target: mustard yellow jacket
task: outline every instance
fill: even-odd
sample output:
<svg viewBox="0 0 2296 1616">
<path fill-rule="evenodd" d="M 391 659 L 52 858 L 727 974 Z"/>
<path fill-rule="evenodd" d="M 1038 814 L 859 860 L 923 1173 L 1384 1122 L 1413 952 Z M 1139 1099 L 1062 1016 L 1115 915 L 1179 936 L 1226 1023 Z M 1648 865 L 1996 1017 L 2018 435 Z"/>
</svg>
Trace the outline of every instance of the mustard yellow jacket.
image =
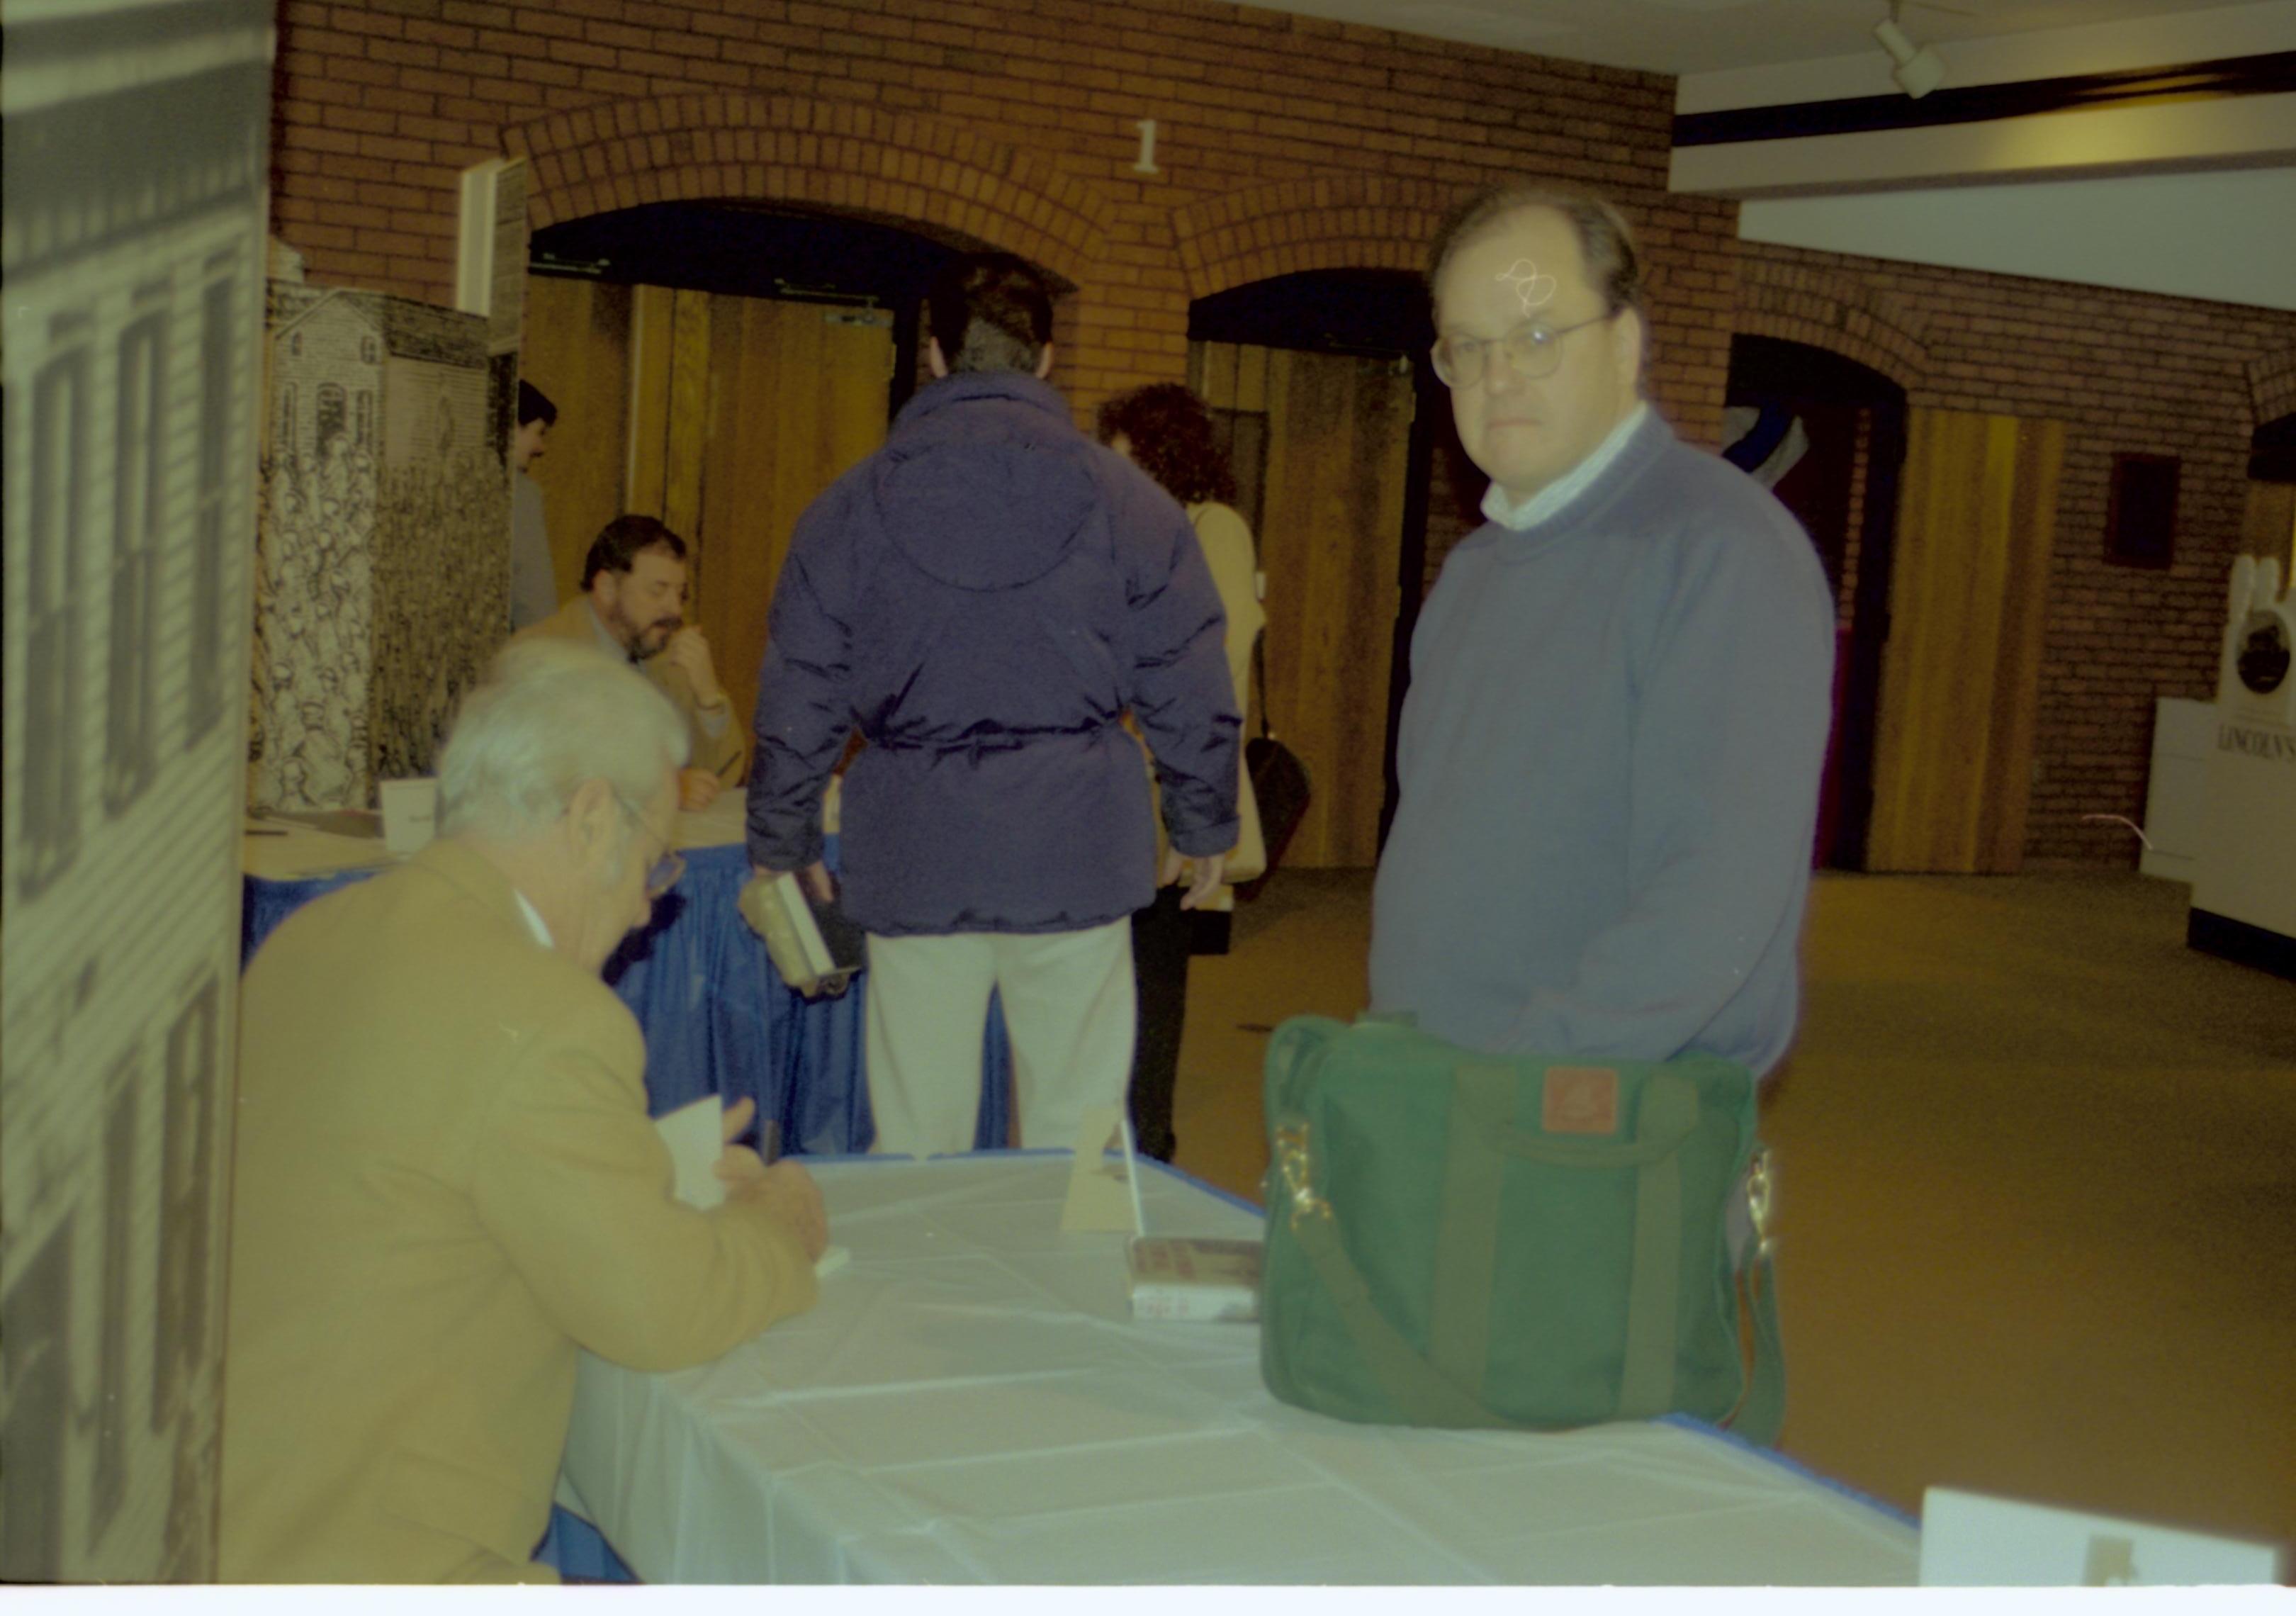
<svg viewBox="0 0 2296 1616">
<path fill-rule="evenodd" d="M 223 1454 L 220 1569 L 223 1581 L 398 1582 L 553 1580 L 529 1556 L 545 1529 L 568 1426 L 578 1347 L 636 1369 L 667 1371 L 706 1361 L 816 1300 L 816 1281 L 796 1238 L 754 1205 L 729 1203 L 706 1215 L 673 1200 L 670 1159 L 646 1115 L 642 1036 L 628 1009 L 594 975 L 533 939 L 505 877 L 468 847 L 441 840 L 403 867 L 318 899 L 287 920 L 264 945 L 242 984 Z"/>
<path fill-rule="evenodd" d="M 720 734 L 711 736 L 701 724 L 696 693 L 683 672 L 659 655 L 636 665 L 673 703 L 686 720 L 692 742 L 691 767 L 713 772 L 727 785 L 741 782 L 749 754 L 750 734 L 729 701 L 727 706 L 728 720 Z M 514 641 L 535 637 L 556 638 L 583 644 L 601 645 L 603 636 L 587 595 L 578 595 L 548 617 L 532 624 L 512 637 Z"/>
</svg>

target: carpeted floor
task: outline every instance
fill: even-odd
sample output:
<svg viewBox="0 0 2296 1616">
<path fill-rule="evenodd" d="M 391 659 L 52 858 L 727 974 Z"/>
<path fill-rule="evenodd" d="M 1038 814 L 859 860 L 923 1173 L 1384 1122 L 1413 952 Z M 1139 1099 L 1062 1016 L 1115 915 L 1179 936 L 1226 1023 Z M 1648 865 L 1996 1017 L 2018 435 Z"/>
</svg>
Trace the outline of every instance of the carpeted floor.
<svg viewBox="0 0 2296 1616">
<path fill-rule="evenodd" d="M 1767 1092 L 1764 1125 L 1779 1171 L 1780 1272 L 1792 1390 L 1784 1449 L 1810 1465 L 1911 1510 L 1938 1483 L 2296 1546 L 2296 985 L 2190 951 L 2182 943 L 2187 889 L 2133 874 L 1996 878 L 1822 876 L 1806 933 L 1807 1005 L 1800 1044 Z M 1269 1025 L 1296 1013 L 1350 1016 L 1364 1004 L 1369 872 L 1284 872 L 1237 915 L 1233 953 L 1195 961 L 1177 1103 L 1178 1165 L 1255 1200 L 1264 1166 L 1259 1065 Z"/>
</svg>

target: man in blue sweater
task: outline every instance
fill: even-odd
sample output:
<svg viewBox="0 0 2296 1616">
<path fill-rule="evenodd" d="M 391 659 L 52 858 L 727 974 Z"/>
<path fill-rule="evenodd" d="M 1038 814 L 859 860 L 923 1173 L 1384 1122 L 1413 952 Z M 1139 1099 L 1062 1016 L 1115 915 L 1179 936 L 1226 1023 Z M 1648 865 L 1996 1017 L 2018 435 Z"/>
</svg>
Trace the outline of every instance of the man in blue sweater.
<svg viewBox="0 0 2296 1616">
<path fill-rule="evenodd" d="M 1152 751 L 1171 847 L 1198 862 L 1193 901 L 1215 892 L 1237 833 L 1238 717 L 1226 660 L 1222 605 L 1186 515 L 1144 472 L 1080 433 L 1046 376 L 1052 362 L 1050 297 L 1032 269 L 1009 254 L 955 260 L 930 293 L 931 384 L 904 406 L 884 447 L 833 484 L 800 518 L 775 590 L 755 715 L 757 747 L 748 800 L 748 850 L 761 871 L 799 870 L 822 890 L 820 803 L 827 777 L 856 727 L 869 742 L 846 773 L 842 800 L 843 906 L 869 936 L 865 1063 L 879 1152 L 922 1154 L 972 1149 L 979 1104 L 982 1032 L 992 988 L 1000 992 L 1011 1047 L 1021 1145 L 1071 1147 L 1086 1107 L 1122 1105 L 1136 1038 L 1129 922 L 1158 884 L 1150 792 L 1138 743 L 1120 723 L 1128 710 Z"/>
<path fill-rule="evenodd" d="M 1479 196 L 1453 217 L 1431 250 L 1438 375 L 1449 386 L 1463 446 L 1491 479 L 1483 524 L 1452 552 L 1417 623 L 1398 739 L 1399 804 L 1376 879 L 1371 966 L 1374 1008 L 1416 1012 L 1423 1029 L 1470 1047 L 1614 1060 L 1663 1060 L 1694 1048 L 1767 1073 L 1788 1047 L 1797 1015 L 1798 949 L 1829 715 L 1834 611 L 1813 546 L 1784 507 L 1733 466 L 1683 444 L 1639 394 L 1647 335 L 1637 253 L 1625 222 L 1600 199 L 1564 190 L 1518 185 Z"/>
</svg>

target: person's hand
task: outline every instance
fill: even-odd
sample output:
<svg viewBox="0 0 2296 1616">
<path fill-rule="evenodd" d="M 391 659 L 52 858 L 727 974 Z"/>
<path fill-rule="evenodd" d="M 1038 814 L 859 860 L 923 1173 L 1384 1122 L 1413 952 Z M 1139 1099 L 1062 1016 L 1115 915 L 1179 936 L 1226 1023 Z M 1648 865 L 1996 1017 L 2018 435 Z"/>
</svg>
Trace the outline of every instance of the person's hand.
<svg viewBox="0 0 2296 1616">
<path fill-rule="evenodd" d="M 717 678 L 708 641 L 700 628 L 689 624 L 673 634 L 660 654 L 670 665 L 684 673 L 698 703 L 705 707 L 715 706 L 726 700 Z"/>
<path fill-rule="evenodd" d="M 801 889 L 816 900 L 825 903 L 834 900 L 836 890 L 835 883 L 824 861 L 816 861 L 797 872 Z M 771 869 L 752 861 L 750 867 L 754 877 L 772 880 L 785 873 Z"/>
<path fill-rule="evenodd" d="M 1160 889 L 1179 883 L 1183 880 L 1188 860 L 1176 849 L 1167 849 L 1158 873 L 1157 884 Z"/>
<path fill-rule="evenodd" d="M 706 808 L 717 799 L 723 788 L 723 783 L 717 775 L 707 769 L 686 767 L 679 770 L 677 777 L 679 806 L 683 811 L 697 811 Z"/>
<path fill-rule="evenodd" d="M 828 1220 L 819 1188 L 808 1172 L 794 1161 L 783 1161 L 763 1169 L 758 1175 L 728 1185 L 728 1199 L 763 1208 L 769 1216 L 796 1235 L 809 1260 L 817 1261 L 828 1246 Z"/>
<path fill-rule="evenodd" d="M 761 1177 L 767 1169 L 755 1150 L 732 1143 L 746 1131 L 757 1108 L 753 1099 L 744 1098 L 723 1112 L 722 1136 L 725 1144 L 719 1159 L 713 1165 L 713 1172 L 732 1194 L 735 1185 Z"/>
<path fill-rule="evenodd" d="M 1221 853 L 1193 860 L 1193 880 L 1179 902 L 1183 909 L 1201 908 L 1216 895 L 1223 882 L 1226 854 Z"/>
</svg>

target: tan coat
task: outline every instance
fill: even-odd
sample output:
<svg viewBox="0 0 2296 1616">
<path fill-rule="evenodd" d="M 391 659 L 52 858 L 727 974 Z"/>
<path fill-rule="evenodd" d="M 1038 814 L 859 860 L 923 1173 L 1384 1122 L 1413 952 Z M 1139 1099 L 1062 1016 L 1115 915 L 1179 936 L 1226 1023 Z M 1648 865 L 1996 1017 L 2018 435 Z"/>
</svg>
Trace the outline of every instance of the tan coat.
<svg viewBox="0 0 2296 1616">
<path fill-rule="evenodd" d="M 710 736 L 701 723 L 696 693 L 683 671 L 657 655 L 636 665 L 685 716 L 692 742 L 691 767 L 713 772 L 727 785 L 740 782 L 746 765 L 750 745 L 749 735 L 728 703 L 728 720 L 719 735 Z M 606 648 L 609 643 L 586 594 L 578 594 L 547 618 L 531 625 L 513 636 L 513 643 L 532 636 L 555 638 Z"/>
<path fill-rule="evenodd" d="M 594 975 L 535 940 L 505 877 L 465 845 L 441 840 L 403 867 L 323 898 L 290 917 L 266 943 L 242 982 L 218 1567 L 224 1581 L 553 1580 L 529 1559 L 545 1527 L 570 1415 L 578 1346 L 635 1369 L 668 1370 L 707 1361 L 816 1300 L 816 1280 L 796 1237 L 754 1205 L 730 1203 L 705 1215 L 673 1200 L 671 1160 L 645 1113 L 643 1038 L 630 1011 Z"/>
</svg>

